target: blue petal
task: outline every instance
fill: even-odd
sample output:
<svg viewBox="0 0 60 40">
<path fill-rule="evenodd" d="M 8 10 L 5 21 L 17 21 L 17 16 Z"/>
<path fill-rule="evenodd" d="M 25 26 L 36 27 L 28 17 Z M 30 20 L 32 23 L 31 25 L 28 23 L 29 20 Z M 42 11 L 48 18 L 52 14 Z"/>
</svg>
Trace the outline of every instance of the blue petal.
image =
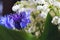
<svg viewBox="0 0 60 40">
<path fill-rule="evenodd" d="M 21 22 L 20 24 L 21 28 L 26 28 L 27 24 L 25 22 Z"/>
<path fill-rule="evenodd" d="M 20 29 L 21 29 L 21 27 L 19 22 L 15 22 L 15 28 Z"/>
</svg>

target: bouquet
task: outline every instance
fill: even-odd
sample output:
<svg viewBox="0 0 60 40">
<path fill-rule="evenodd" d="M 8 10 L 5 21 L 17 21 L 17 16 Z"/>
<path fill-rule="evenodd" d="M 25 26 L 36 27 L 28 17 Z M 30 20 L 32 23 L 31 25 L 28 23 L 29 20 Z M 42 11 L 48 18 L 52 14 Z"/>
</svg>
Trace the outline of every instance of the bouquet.
<svg viewBox="0 0 60 40">
<path fill-rule="evenodd" d="M 0 32 L 1 38 L 1 40 L 10 40 L 8 39 L 13 40 L 59 40 L 60 36 L 60 31 L 59 33 L 60 29 L 60 2 L 59 2 L 55 0 L 30 0 L 26 1 L 18 1 L 13 5 L 12 10 L 14 12 L 3 16 L 0 16 L 0 24 L 1 28 L 0 26 L 1 34 Z"/>
</svg>

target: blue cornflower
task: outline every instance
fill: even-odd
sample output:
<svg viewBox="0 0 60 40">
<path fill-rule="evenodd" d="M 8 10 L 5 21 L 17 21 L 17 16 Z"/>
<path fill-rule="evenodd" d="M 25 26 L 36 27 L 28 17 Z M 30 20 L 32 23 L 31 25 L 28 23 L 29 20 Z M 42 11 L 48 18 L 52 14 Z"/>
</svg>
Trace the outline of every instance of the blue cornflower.
<svg viewBox="0 0 60 40">
<path fill-rule="evenodd" d="M 0 18 L 0 24 L 5 26 L 6 27 L 10 29 L 17 29 L 26 28 L 26 27 L 30 22 L 30 13 L 32 12 L 28 11 L 24 11 L 22 12 L 13 14 L 5 16 Z"/>
<path fill-rule="evenodd" d="M 10 19 L 9 16 L 3 16 L 5 17 L 1 17 L 0 20 L 0 24 L 8 28 L 9 29 L 15 29 L 14 24 L 14 23 L 13 19 Z"/>
</svg>

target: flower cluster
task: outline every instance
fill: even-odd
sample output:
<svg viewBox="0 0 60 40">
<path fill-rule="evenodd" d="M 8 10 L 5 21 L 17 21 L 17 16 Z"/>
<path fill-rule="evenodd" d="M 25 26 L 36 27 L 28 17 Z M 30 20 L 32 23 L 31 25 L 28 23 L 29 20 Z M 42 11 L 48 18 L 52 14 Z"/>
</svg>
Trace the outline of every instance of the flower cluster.
<svg viewBox="0 0 60 40">
<path fill-rule="evenodd" d="M 12 7 L 12 11 L 14 11 L 14 12 L 19 12 L 19 13 L 24 11 L 31 10 L 32 11 L 32 14 L 35 14 L 36 13 L 38 14 L 38 16 L 36 16 L 36 19 L 38 18 L 39 15 L 40 18 L 46 19 L 48 13 L 50 13 L 50 14 L 54 14 L 54 16 L 52 16 L 53 18 L 51 22 L 52 24 L 55 24 L 55 25 L 60 25 L 60 11 L 59 10 L 60 10 L 60 5 L 59 4 L 60 4 L 60 2 L 56 1 L 56 0 L 28 0 L 28 1 L 17 1 L 14 6 Z M 16 20 L 15 20 L 15 18 L 13 18 L 15 21 L 18 19 L 19 20 L 19 18 L 16 18 Z M 35 24 L 33 24 L 34 26 Z M 34 20 L 36 20 L 34 19 Z M 57 10 L 58 10 L 58 11 Z M 58 11 L 59 11 L 59 12 Z M 52 13 L 51 13 L 52 12 Z M 24 14 L 25 15 L 25 14 Z M 34 15 L 35 16 L 35 15 Z M 25 20 L 25 19 L 24 20 Z"/>
<path fill-rule="evenodd" d="M 59 25 L 60 28 L 60 5 L 59 4 L 60 4 L 60 2 L 57 1 L 55 0 L 27 0 L 27 1 L 18 1 L 14 4 L 14 6 L 12 7 L 12 10 L 14 12 L 14 14 L 6 15 L 6 16 L 0 17 L 0 25 L 3 25 L 9 29 L 22 29 L 22 28 L 26 28 L 26 27 L 31 22 L 31 24 L 29 26 L 28 29 L 25 30 L 30 33 L 35 33 L 36 35 L 39 36 L 39 35 L 37 35 L 37 32 L 39 34 L 40 31 L 40 28 L 43 28 L 41 29 L 42 31 L 41 32 L 43 32 L 44 29 L 44 20 L 43 19 L 46 19 L 47 15 L 49 13 L 49 14 L 52 14 L 51 16 L 52 16 L 53 19 L 52 20 L 51 23 L 55 25 Z M 31 13 L 31 16 L 30 16 L 30 13 Z M 30 20 L 30 17 L 31 17 L 31 20 Z M 52 16 L 54 14 L 54 16 Z M 37 26 L 39 26 L 38 28 Z M 38 31 L 36 31 L 37 29 Z M 37 19 L 38 19 L 38 20 Z M 36 33 L 35 32 L 36 32 Z"/>
<path fill-rule="evenodd" d="M 28 11 L 24 11 L 19 13 L 18 12 L 14 14 L 8 15 L 5 16 L 0 18 L 0 24 L 5 26 L 6 27 L 10 29 L 17 29 L 26 28 L 27 24 L 31 23 L 30 22 L 30 13 L 32 12 Z"/>
</svg>

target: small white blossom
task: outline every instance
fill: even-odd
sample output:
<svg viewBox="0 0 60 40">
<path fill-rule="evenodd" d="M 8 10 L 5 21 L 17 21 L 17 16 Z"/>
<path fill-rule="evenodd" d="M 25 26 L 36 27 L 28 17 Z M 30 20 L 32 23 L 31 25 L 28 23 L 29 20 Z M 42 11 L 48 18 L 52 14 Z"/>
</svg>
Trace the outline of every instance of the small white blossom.
<svg viewBox="0 0 60 40">
<path fill-rule="evenodd" d="M 48 8 L 44 11 L 47 15 L 50 10 L 49 8 Z"/>
<path fill-rule="evenodd" d="M 12 11 L 16 12 L 17 11 L 24 6 L 22 5 L 24 4 L 17 4 L 19 5 L 15 5 L 12 7 Z"/>
<path fill-rule="evenodd" d="M 37 10 L 42 10 L 43 8 L 43 6 L 39 5 L 38 7 L 37 5 Z"/>
<path fill-rule="evenodd" d="M 44 4 L 45 2 L 45 0 L 36 0 L 36 3 L 40 4 Z"/>
<path fill-rule="evenodd" d="M 53 17 L 53 18 L 51 22 L 56 25 L 58 24 L 58 18 L 59 20 L 58 16 L 57 16 Z"/>
<path fill-rule="evenodd" d="M 53 5 L 53 3 L 57 0 L 49 0 L 48 2 L 52 5 Z"/>
<path fill-rule="evenodd" d="M 42 6 L 42 5 L 37 6 L 37 10 L 47 11 L 46 10 L 48 9 L 49 5 L 47 2 Z"/>
<path fill-rule="evenodd" d="M 25 8 L 22 8 L 18 10 L 19 13 L 25 11 Z"/>
<path fill-rule="evenodd" d="M 60 8 L 60 2 L 56 1 L 52 4 L 55 6 L 59 8 Z"/>
<path fill-rule="evenodd" d="M 58 24 L 60 24 L 60 17 L 58 20 Z"/>
<path fill-rule="evenodd" d="M 12 10 L 16 12 L 20 7 L 19 5 L 14 5 L 12 8 Z"/>
<path fill-rule="evenodd" d="M 41 12 L 40 17 L 45 18 L 46 18 L 48 13 L 50 10 L 51 9 L 46 9 L 46 10 Z"/>
<path fill-rule="evenodd" d="M 41 12 L 40 17 L 42 18 L 46 18 L 47 17 L 47 13 L 43 12 Z"/>
<path fill-rule="evenodd" d="M 60 23 L 58 26 L 58 30 L 60 31 Z"/>
<path fill-rule="evenodd" d="M 49 6 L 50 5 L 46 2 L 43 7 L 43 11 L 47 10 Z"/>
<path fill-rule="evenodd" d="M 25 11 L 29 11 L 30 9 L 31 13 L 33 9 L 29 8 L 22 8 L 18 10 L 19 13 Z"/>
</svg>

